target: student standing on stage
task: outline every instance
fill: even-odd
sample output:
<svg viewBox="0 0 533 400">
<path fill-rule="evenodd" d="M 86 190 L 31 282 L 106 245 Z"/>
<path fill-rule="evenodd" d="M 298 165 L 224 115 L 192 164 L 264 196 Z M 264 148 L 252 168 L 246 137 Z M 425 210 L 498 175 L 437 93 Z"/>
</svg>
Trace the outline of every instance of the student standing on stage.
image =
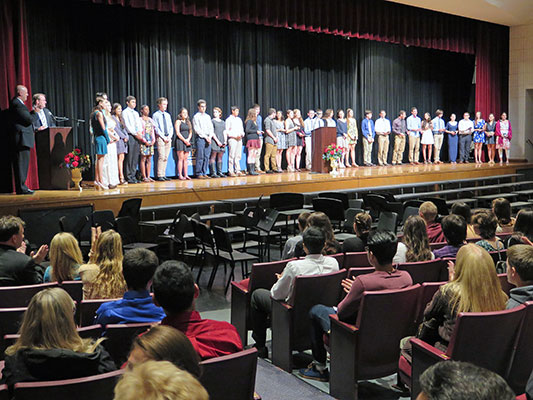
<svg viewBox="0 0 533 400">
<path fill-rule="evenodd" d="M 171 115 L 166 111 L 168 106 L 168 100 L 164 97 L 160 97 L 157 101 L 158 111 L 155 112 L 152 117 L 156 126 L 158 155 L 156 181 L 166 181 L 171 179 L 166 178 L 166 169 L 169 155 L 172 145 L 174 132 Z"/>
<path fill-rule="evenodd" d="M 506 164 L 509 164 L 509 156 L 510 142 L 512 138 L 512 129 L 510 121 L 507 119 L 507 115 L 505 112 L 501 114 L 501 119 L 497 122 L 495 131 L 495 135 L 497 138 L 496 148 L 498 149 L 499 153 L 499 161 L 501 166 L 503 163 L 503 152 L 505 150 Z"/>
<path fill-rule="evenodd" d="M 475 115 L 474 125 L 473 138 L 475 149 L 475 160 L 476 164 L 482 164 L 482 149 L 485 142 L 485 127 L 486 123 L 484 119 L 482 119 L 482 114 L 478 111 Z"/>
<path fill-rule="evenodd" d="M 423 152 L 424 164 L 431 164 L 432 146 L 433 148 L 434 140 L 432 131 L 433 129 L 431 119 L 431 115 L 427 111 L 424 115 L 424 119 L 421 125 L 422 136 L 421 141 L 423 149 L 422 150 Z"/>
<path fill-rule="evenodd" d="M 390 120 L 386 118 L 386 114 L 385 110 L 381 110 L 379 115 L 381 116 L 375 122 L 375 132 L 378 137 L 378 164 L 381 166 L 387 166 L 389 146 L 390 141 L 389 138 L 391 131 L 391 125 Z"/>
<path fill-rule="evenodd" d="M 305 137 L 304 125 L 304 121 L 302 117 L 300 109 L 294 109 L 294 119 L 293 121 L 295 125 L 296 129 L 296 139 L 297 145 L 296 143 L 295 157 L 294 155 L 295 161 L 295 170 L 300 173 L 301 156 L 302 150 L 305 143 L 304 141 Z"/>
<path fill-rule="evenodd" d="M 194 116 L 192 122 L 193 128 L 197 136 L 196 139 L 196 177 L 202 179 L 208 178 L 207 173 L 209 159 L 211 152 L 211 141 L 214 134 L 213 125 L 210 117 L 206 112 L 206 101 L 202 99 L 197 101 L 198 111 Z"/>
<path fill-rule="evenodd" d="M 458 149 L 458 123 L 456 120 L 456 116 L 453 112 L 450 117 L 450 121 L 447 124 L 445 130 L 448 135 L 448 142 L 449 160 L 452 164 L 456 164 Z"/>
<path fill-rule="evenodd" d="M 263 119 L 261 115 L 260 114 L 260 106 L 256 104 L 255 103 L 253 107 L 256 113 L 257 117 L 256 124 L 257 122 L 258 132 L 257 130 L 260 143 L 260 145 L 255 162 L 255 172 L 259 173 L 263 173 L 263 170 L 261 170 L 261 160 L 260 158 L 263 147 L 264 142 L 263 127 Z"/>
<path fill-rule="evenodd" d="M 277 135 L 278 140 L 277 145 L 276 162 L 278 170 L 279 173 L 283 172 L 281 167 L 282 159 L 282 154 L 284 150 L 287 150 L 287 136 L 285 132 L 285 126 L 284 122 L 283 113 L 280 109 L 276 112 L 276 116 L 274 120 L 274 124 L 275 132 Z"/>
<path fill-rule="evenodd" d="M 296 150 L 297 141 L 296 128 L 294 124 L 294 114 L 293 110 L 289 109 L 286 113 L 285 126 L 285 131 L 287 135 L 287 149 L 286 153 L 287 169 L 288 172 L 294 172 L 295 170 L 294 166 Z"/>
<path fill-rule="evenodd" d="M 340 108 L 337 112 L 337 131 L 336 142 L 337 146 L 343 148 L 342 154 L 339 165 L 339 168 L 345 168 L 345 164 L 348 164 L 348 156 L 346 138 L 347 140 L 347 120 L 343 117 L 345 117 L 344 111 Z"/>
<path fill-rule="evenodd" d="M 251 175 L 259 175 L 255 170 L 256 166 L 255 163 L 256 157 L 258 157 L 259 150 L 261 146 L 258 134 L 258 128 L 256 120 L 257 118 L 257 114 L 254 108 L 250 108 L 248 112 L 245 122 L 245 132 L 247 141 L 246 145 L 248 152 L 247 162 L 248 174 Z"/>
<path fill-rule="evenodd" d="M 413 107 L 411 110 L 411 115 L 407 118 L 406 123 L 409 136 L 409 161 L 412 165 L 419 164 L 420 146 L 421 118 L 417 116 L 417 108 Z"/>
<path fill-rule="evenodd" d="M 392 163 L 394 165 L 400 165 L 402 164 L 405 147 L 407 128 L 406 119 L 406 112 L 403 110 L 401 110 L 398 117 L 393 121 L 392 126 L 392 130 L 394 134 L 394 149 Z"/>
<path fill-rule="evenodd" d="M 305 144 L 306 155 L 305 162 L 307 170 L 311 170 L 312 166 L 312 132 L 314 128 L 315 116 L 315 110 L 309 110 L 307 114 L 308 118 L 304 120 Z"/>
<path fill-rule="evenodd" d="M 150 113 L 150 109 L 147 105 L 143 105 L 140 109 L 141 115 L 141 121 L 143 132 L 142 142 L 140 146 L 141 160 L 141 165 L 140 163 L 142 177 L 144 182 L 153 182 L 154 180 L 150 177 L 151 171 L 151 162 L 154 151 L 154 146 L 158 132 L 153 119 L 149 117 Z"/>
<path fill-rule="evenodd" d="M 324 114 L 324 126 L 327 127 L 336 127 L 336 123 L 334 119 L 333 118 L 333 113 L 334 113 L 333 109 L 327 109 Z"/>
<path fill-rule="evenodd" d="M 118 168 L 117 143 L 120 139 L 116 131 L 116 123 L 111 114 L 111 104 L 108 100 L 104 100 L 104 116 L 108 132 L 109 142 L 107 145 L 107 153 L 104 158 L 104 163 L 101 183 L 111 189 L 116 188 L 120 182 Z"/>
<path fill-rule="evenodd" d="M 178 180 L 190 180 L 188 173 L 188 160 L 191 149 L 192 135 L 192 125 L 189 119 L 188 111 L 186 108 L 182 108 L 175 122 L 175 132 L 176 132 L 174 144 L 174 148 L 177 153 L 178 159 L 177 170 L 178 168 Z"/>
<path fill-rule="evenodd" d="M 139 113 L 135 111 L 136 103 L 136 98 L 133 96 L 128 96 L 126 99 L 127 108 L 122 113 L 127 131 L 130 136 L 127 142 L 128 146 L 128 150 L 126 158 L 126 179 L 128 183 L 139 183 L 140 181 L 136 179 L 136 174 L 139 162 L 140 150 L 140 144 L 142 136 L 142 128 Z"/>
<path fill-rule="evenodd" d="M 219 107 L 214 107 L 213 112 L 213 117 L 212 121 L 214 132 L 213 141 L 211 145 L 211 154 L 209 163 L 210 173 L 211 177 L 216 178 L 225 176 L 222 171 L 222 160 L 227 143 L 227 138 L 225 132 L 225 122 L 221 119 L 222 111 Z"/>
<path fill-rule="evenodd" d="M 95 179 L 94 183 L 96 190 L 105 189 L 109 188 L 103 184 L 103 176 L 104 158 L 107 153 L 107 145 L 110 141 L 108 135 L 107 128 L 103 112 L 105 100 L 103 98 L 99 98 L 91 116 L 91 124 L 94 133 L 96 161 L 95 175 Z"/>
<path fill-rule="evenodd" d="M 357 143 L 358 137 L 358 133 L 357 122 L 354 116 L 354 111 L 349 107 L 346 111 L 347 127 L 347 139 L 346 137 L 348 151 L 347 151 L 351 157 L 351 165 L 348 163 L 349 159 L 347 156 L 347 162 L 346 166 L 358 167 L 355 160 L 355 148 Z"/>
<path fill-rule="evenodd" d="M 375 136 L 375 129 L 374 122 L 372 119 L 372 110 L 365 110 L 365 118 L 362 122 L 361 127 L 363 136 L 364 154 L 364 166 L 373 166 L 376 165 L 372 163 L 372 149 Z"/>
<path fill-rule="evenodd" d="M 243 123 L 239 116 L 239 108 L 236 106 L 231 106 L 231 115 L 226 119 L 225 124 L 226 134 L 228 138 L 228 175 L 232 177 L 246 175 L 240 171 L 240 162 L 242 154 L 242 139 L 244 136 L 244 128 Z"/>
<path fill-rule="evenodd" d="M 128 135 L 122 114 L 122 106 L 118 103 L 114 103 L 111 113 L 112 117 L 116 124 L 115 131 L 119 138 L 117 142 L 117 162 L 119 177 L 119 185 L 123 185 L 127 184 L 124 174 L 124 158 L 128 150 L 127 145 L 128 139 Z"/>
<path fill-rule="evenodd" d="M 472 139 L 472 133 L 474 129 L 474 124 L 472 120 L 470 120 L 470 115 L 468 112 L 464 112 L 464 118 L 458 123 L 459 139 L 459 163 L 468 163 L 468 160 L 470 152 L 470 148 Z"/>
<path fill-rule="evenodd" d="M 495 117 L 493 113 L 489 114 L 489 119 L 485 126 L 485 134 L 489 160 L 489 164 L 494 164 L 496 139 L 495 136 L 496 124 Z"/>
<path fill-rule="evenodd" d="M 278 166 L 276 160 L 277 152 L 277 148 L 278 138 L 274 121 L 276 115 L 276 111 L 273 107 L 268 110 L 268 116 L 264 122 L 264 129 L 265 127 L 264 136 L 265 150 L 264 163 L 265 173 L 278 173 Z"/>
<path fill-rule="evenodd" d="M 445 130 L 445 123 L 443 119 L 442 120 L 443 112 L 441 109 L 436 109 L 436 117 L 432 121 L 432 126 L 434 142 L 434 159 L 436 164 L 441 164 L 440 158 L 440 154 L 443 142 L 444 134 Z"/>
</svg>

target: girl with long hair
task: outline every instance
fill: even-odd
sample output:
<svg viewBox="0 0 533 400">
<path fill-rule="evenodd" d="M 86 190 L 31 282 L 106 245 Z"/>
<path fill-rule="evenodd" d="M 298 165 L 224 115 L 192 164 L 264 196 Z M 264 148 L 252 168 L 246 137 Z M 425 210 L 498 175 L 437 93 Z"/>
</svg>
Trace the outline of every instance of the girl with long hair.
<svg viewBox="0 0 533 400">
<path fill-rule="evenodd" d="M 115 129 L 115 133 L 118 135 L 119 139 L 116 144 L 117 148 L 117 160 L 118 170 L 120 185 L 127 185 L 124 175 L 124 169 L 123 167 L 125 155 L 128 151 L 127 143 L 128 141 L 128 134 L 122 114 L 122 107 L 120 103 L 114 103 L 111 112 L 112 118 L 116 124 Z"/>
<path fill-rule="evenodd" d="M 503 154 L 505 151 L 506 164 L 509 164 L 509 154 L 510 144 L 512 137 L 512 129 L 510 121 L 507 119 L 507 115 L 505 112 L 501 114 L 501 119 L 497 122 L 495 130 L 496 142 L 496 149 L 498 149 L 499 155 L 499 161 L 501 166 L 503 163 Z"/>
<path fill-rule="evenodd" d="M 278 168 L 278 172 L 282 172 L 282 166 L 281 168 L 282 158 L 282 154 L 284 150 L 287 150 L 287 136 L 284 122 L 283 113 L 280 109 L 276 112 L 276 116 L 274 120 L 274 124 L 276 132 L 278 139 L 276 157 L 276 161 Z"/>
<path fill-rule="evenodd" d="M 104 158 L 107 153 L 107 144 L 111 141 L 108 134 L 106 122 L 103 111 L 105 106 L 105 99 L 101 97 L 96 99 L 96 104 L 91 115 L 90 124 L 93 130 L 95 144 L 96 164 L 94 185 L 97 190 L 108 189 L 108 186 L 103 184 L 103 178 Z"/>
<path fill-rule="evenodd" d="M 293 121 L 295 125 L 296 129 L 296 146 L 294 155 L 295 161 L 295 170 L 300 173 L 301 156 L 303 147 L 305 144 L 305 140 L 304 121 L 302 117 L 300 109 L 294 109 L 294 117 Z"/>
<path fill-rule="evenodd" d="M 346 167 L 358 167 L 355 160 L 355 148 L 357 144 L 358 136 L 357 120 L 354 118 L 354 114 L 353 109 L 349 108 L 346 110 L 347 130 L 347 136 L 346 140 L 348 149 L 347 154 L 351 155 L 351 165 L 348 163 L 349 159 L 347 155 L 346 159 Z"/>
<path fill-rule="evenodd" d="M 59 282 L 76 280 L 80 280 L 78 270 L 81 264 L 83 264 L 83 257 L 77 240 L 71 233 L 61 232 L 54 236 L 50 244 L 49 259 L 50 257 L 50 266 L 46 268 L 46 269 L 43 279 L 44 282 Z"/>
<path fill-rule="evenodd" d="M 107 153 L 104 158 L 104 163 L 101 183 L 105 184 L 110 189 L 116 188 L 120 183 L 118 166 L 117 143 L 120 139 L 116 131 L 116 122 L 112 117 L 111 110 L 112 112 L 111 103 L 107 100 L 104 101 L 104 115 L 108 131 L 108 135 L 110 140 L 107 146 Z"/>
<path fill-rule="evenodd" d="M 482 164 L 482 159 L 481 161 L 483 145 L 485 142 L 485 129 L 486 123 L 484 119 L 482 119 L 482 115 L 480 111 L 476 111 L 474 122 L 473 140 L 475 147 L 475 160 L 476 164 Z"/>
<path fill-rule="evenodd" d="M 397 253 L 394 258 L 393 263 L 429 261 L 435 258 L 430 249 L 426 223 L 420 216 L 416 216 L 412 215 L 406 221 L 404 227 L 404 232 L 403 241 L 398 243 L 398 248 Z"/>
<path fill-rule="evenodd" d="M 485 125 L 485 130 L 486 142 L 489 160 L 489 164 L 494 164 L 495 154 L 496 140 L 495 136 L 496 124 L 495 117 L 493 113 L 491 113 L 487 122 Z"/>
<path fill-rule="evenodd" d="M 247 116 L 245 120 L 245 132 L 247 141 L 246 146 L 248 153 L 247 160 L 248 174 L 253 175 L 259 175 L 255 171 L 255 165 L 256 159 L 259 155 L 259 152 L 261 147 L 261 143 L 259 138 L 257 120 L 257 113 L 254 107 L 248 110 Z"/>
<path fill-rule="evenodd" d="M 294 165 L 296 149 L 297 141 L 296 127 L 294 123 L 294 111 L 289 108 L 286 112 L 285 126 L 285 130 L 287 142 L 287 149 L 286 153 L 287 169 L 288 172 L 295 172 L 295 167 Z"/>
<path fill-rule="evenodd" d="M 424 160 L 424 164 L 431 164 L 432 150 L 434 144 L 434 140 L 433 136 L 432 127 L 431 115 L 426 112 L 422 121 L 421 125 L 422 135 L 421 140 L 423 156 Z"/>
<path fill-rule="evenodd" d="M 176 133 L 174 141 L 174 147 L 178 157 L 178 162 L 177 166 L 178 172 L 178 180 L 188 180 L 192 179 L 188 175 L 188 160 L 191 149 L 192 131 L 192 125 L 189 118 L 188 110 L 185 108 L 181 108 L 181 109 L 175 123 L 175 131 Z"/>
<path fill-rule="evenodd" d="M 321 212 L 313 212 L 307 220 L 307 225 L 306 229 L 310 227 L 315 227 L 320 229 L 324 232 L 325 238 L 325 244 L 322 253 L 324 255 L 330 255 L 339 253 L 342 251 L 342 247 L 339 242 L 335 238 L 334 231 L 331 222 L 329 218 L 325 213 Z M 299 243 L 296 247 L 294 257 L 301 257 L 306 255 L 303 249 L 303 243 Z"/>
<path fill-rule="evenodd" d="M 340 160 L 339 167 L 343 168 L 348 165 L 347 139 L 347 121 L 345 118 L 344 110 L 340 109 L 337 112 L 337 118 L 336 129 L 337 127 L 336 145 L 342 148 L 342 154 Z"/>
</svg>

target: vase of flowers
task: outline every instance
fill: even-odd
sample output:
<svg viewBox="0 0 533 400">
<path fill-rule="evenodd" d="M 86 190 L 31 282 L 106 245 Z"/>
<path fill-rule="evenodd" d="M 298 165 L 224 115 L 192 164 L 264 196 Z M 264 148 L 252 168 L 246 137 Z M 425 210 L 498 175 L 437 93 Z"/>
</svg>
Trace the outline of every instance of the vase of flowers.
<svg viewBox="0 0 533 400">
<path fill-rule="evenodd" d="M 70 170 L 71 174 L 71 179 L 74 183 L 74 188 L 82 192 L 82 187 L 79 185 L 82 180 L 82 171 L 83 171 L 89 168 L 91 164 L 89 155 L 83 154 L 79 148 L 75 148 L 69 153 L 64 157 L 64 161 L 61 166 L 66 168 Z M 70 183 L 68 188 L 70 190 Z"/>
<path fill-rule="evenodd" d="M 343 153 L 343 148 L 334 144 L 329 144 L 324 150 L 322 158 L 327 161 L 329 161 L 331 170 L 330 169 L 330 174 L 334 175 L 334 176 L 338 174 L 337 170 L 338 166 L 338 162 L 341 158 Z"/>
</svg>

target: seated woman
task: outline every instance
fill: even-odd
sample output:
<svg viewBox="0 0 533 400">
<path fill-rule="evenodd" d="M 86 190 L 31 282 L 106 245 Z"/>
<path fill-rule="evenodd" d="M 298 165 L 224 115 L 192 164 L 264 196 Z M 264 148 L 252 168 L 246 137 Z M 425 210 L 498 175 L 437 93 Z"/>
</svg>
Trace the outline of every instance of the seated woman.
<svg viewBox="0 0 533 400">
<path fill-rule="evenodd" d="M 496 215 L 498 222 L 497 233 L 508 233 L 513 231 L 515 220 L 511 215 L 511 207 L 510 203 L 507 199 L 503 198 L 497 198 L 492 201 L 492 212 Z"/>
<path fill-rule="evenodd" d="M 363 213 L 358 213 L 355 217 L 353 226 L 355 237 L 351 237 L 346 239 L 342 244 L 342 252 L 346 253 L 349 252 L 365 252 L 366 243 L 371 229 L 372 222 L 372 218 L 369 214 L 362 212 Z"/>
<path fill-rule="evenodd" d="M 508 247 L 509 247 L 515 244 L 530 244 L 526 242 L 528 241 L 533 242 L 533 210 L 529 210 L 523 209 L 518 212 L 515 223 L 513 227 L 513 235 L 509 238 L 508 243 Z"/>
<path fill-rule="evenodd" d="M 343 250 L 340 244 L 335 238 L 334 232 L 329 217 L 325 213 L 321 212 L 313 212 L 309 217 L 307 221 L 307 228 L 311 227 L 316 227 L 322 230 L 326 237 L 326 242 L 323 251 L 323 255 L 331 255 L 339 253 Z M 296 257 L 305 257 L 306 255 L 303 248 L 303 243 L 298 243 L 295 248 L 294 255 Z"/>
<path fill-rule="evenodd" d="M 2 374 L 2 380 L 10 387 L 19 382 L 43 381 L 69 379 L 77 378 L 99 374 L 115 370 L 116 366 L 105 349 L 100 344 L 103 339 L 95 341 L 88 339 L 82 339 L 77 332 L 74 317 L 75 304 L 67 292 L 59 288 L 52 288 L 43 290 L 34 295 L 24 315 L 21 327 L 19 331 L 20 336 L 14 344 L 5 350 L 5 366 Z"/>
<path fill-rule="evenodd" d="M 465 220 L 467 224 L 467 232 L 466 239 L 471 239 L 479 237 L 475 232 L 473 227 L 471 223 L 471 209 L 469 205 L 463 202 L 454 202 L 451 208 L 451 214 L 462 216 Z"/>
<path fill-rule="evenodd" d="M 99 234 L 94 235 L 92 248 L 90 254 L 89 263 L 80 267 L 79 272 L 83 285 L 84 299 L 110 299 L 121 298 L 124 294 L 127 288 L 122 272 L 122 262 L 123 258 L 122 241 L 120 235 L 112 229 Z"/>
<path fill-rule="evenodd" d="M 147 332 L 135 338 L 133 342 L 127 365 L 130 370 L 136 365 L 150 360 L 161 361 L 169 361 L 179 368 L 188 372 L 198 379 L 201 375 L 201 368 L 199 364 L 199 357 L 186 335 L 177 329 L 168 326 L 160 325 L 156 325 Z"/>
<path fill-rule="evenodd" d="M 429 241 L 427 233 L 425 221 L 419 216 L 412 215 L 405 222 L 403 234 L 404 233 L 402 241 L 398 243 L 398 248 L 395 256 L 393 260 L 393 264 L 412 262 L 427 261 L 432 260 L 436 257 L 434 255 L 430 250 Z"/>
<path fill-rule="evenodd" d="M 472 224 L 477 235 L 481 237 L 481 239 L 475 243 L 489 252 L 505 250 L 505 245 L 496 235 L 496 230 L 498 226 L 498 221 L 494 213 L 488 210 L 477 210 L 472 217 Z"/>
<path fill-rule="evenodd" d="M 60 282 L 65 281 L 80 280 L 78 271 L 79 267 L 83 262 L 82 254 L 77 240 L 72 234 L 65 232 L 60 232 L 54 236 L 50 244 L 50 249 L 49 253 L 50 261 L 50 266 L 46 268 L 43 280 L 45 282 Z"/>
</svg>

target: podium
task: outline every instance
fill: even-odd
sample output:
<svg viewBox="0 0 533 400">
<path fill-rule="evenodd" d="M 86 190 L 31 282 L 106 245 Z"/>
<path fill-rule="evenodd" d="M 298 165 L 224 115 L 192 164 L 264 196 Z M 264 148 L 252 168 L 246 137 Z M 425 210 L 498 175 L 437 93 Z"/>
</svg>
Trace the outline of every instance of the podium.
<svg viewBox="0 0 533 400">
<path fill-rule="evenodd" d="M 336 127 L 322 127 L 315 129 L 312 133 L 312 139 L 313 143 L 312 146 L 313 150 L 312 161 L 312 172 L 321 173 L 329 173 L 329 163 L 322 158 L 324 150 L 328 145 L 336 143 Z"/>
<path fill-rule="evenodd" d="M 72 127 L 51 127 L 37 132 L 35 132 L 35 143 L 37 156 L 39 183 L 40 189 L 53 190 L 67 190 L 71 181 L 69 170 L 61 165 L 64 161 L 64 157 L 73 149 Z"/>
</svg>

